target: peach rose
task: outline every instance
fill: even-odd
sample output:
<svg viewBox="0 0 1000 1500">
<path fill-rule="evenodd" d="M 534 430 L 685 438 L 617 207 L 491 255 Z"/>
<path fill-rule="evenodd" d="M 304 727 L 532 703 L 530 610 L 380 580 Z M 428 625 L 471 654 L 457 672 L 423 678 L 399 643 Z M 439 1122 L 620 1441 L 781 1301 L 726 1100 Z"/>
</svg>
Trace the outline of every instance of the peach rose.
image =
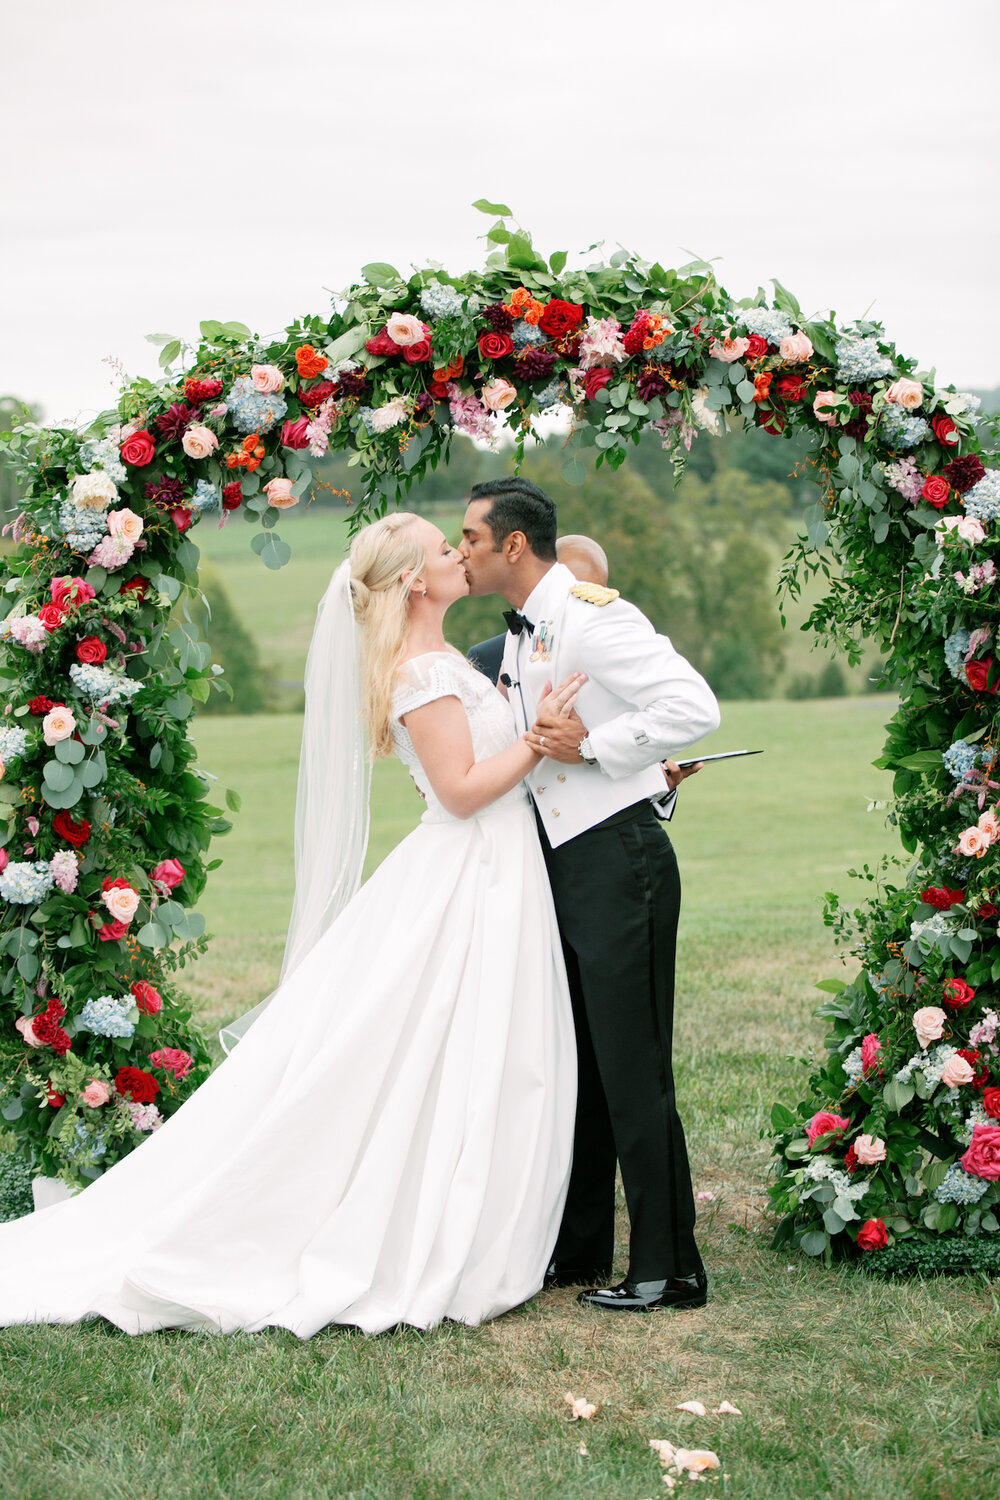
<svg viewBox="0 0 1000 1500">
<path fill-rule="evenodd" d="M 807 361 L 814 354 L 814 349 L 810 339 L 803 333 L 799 332 L 780 340 L 779 352 L 782 359 L 788 363 L 798 363 Z"/>
<path fill-rule="evenodd" d="M 860 1165 L 874 1165 L 886 1160 L 886 1144 L 881 1138 L 863 1134 L 854 1142 L 856 1158 Z"/>
<path fill-rule="evenodd" d="M 215 433 L 203 425 L 194 425 L 187 428 L 182 437 L 182 448 L 187 455 L 194 459 L 202 459 L 208 457 L 218 446 L 219 440 Z M 264 369 L 273 369 L 273 367 L 254 367 Z M 274 371 L 281 380 L 280 372 Z"/>
<path fill-rule="evenodd" d="M 15 1021 L 15 1027 L 22 1036 L 27 1045 L 34 1047 L 42 1045 L 35 1035 L 32 1026 L 30 1017 L 22 1016 Z"/>
<path fill-rule="evenodd" d="M 986 810 L 978 820 L 978 827 L 987 837 L 988 841 L 992 843 L 1000 837 L 1000 823 L 994 810 Z"/>
<path fill-rule="evenodd" d="M 837 424 L 838 416 L 837 409 L 829 407 L 829 403 L 837 400 L 839 393 L 833 390 L 817 391 L 813 401 L 813 411 L 818 420 L 826 425 L 833 426 Z"/>
<path fill-rule="evenodd" d="M 117 511 L 108 512 L 107 521 L 110 534 L 115 537 L 120 537 L 134 547 L 143 533 L 144 522 L 138 515 L 126 507 Z"/>
<path fill-rule="evenodd" d="M 496 412 L 506 408 L 516 399 L 517 393 L 515 386 L 509 381 L 502 378 L 498 378 L 482 388 L 482 403 L 488 410 Z"/>
<path fill-rule="evenodd" d="M 734 362 L 742 358 L 749 348 L 749 339 L 745 337 L 734 338 L 728 337 L 721 341 L 714 339 L 710 343 L 709 352 L 712 357 L 728 363 Z"/>
<path fill-rule="evenodd" d="M 946 1062 L 941 1072 L 941 1081 L 947 1088 L 956 1088 L 967 1085 L 972 1082 L 974 1075 L 974 1070 L 965 1058 L 957 1054 Z"/>
<path fill-rule="evenodd" d="M 72 736 L 75 732 L 77 727 L 75 718 L 71 710 L 64 706 L 57 706 L 50 710 L 44 717 L 42 723 L 43 737 L 46 744 L 53 746 L 59 742 Z"/>
<path fill-rule="evenodd" d="M 990 837 L 980 827 L 976 826 L 964 830 L 960 837 L 956 851 L 967 857 L 973 857 L 981 858 L 985 853 L 991 842 Z"/>
<path fill-rule="evenodd" d="M 946 1020 L 946 1013 L 939 1007 L 929 1006 L 918 1009 L 911 1018 L 921 1049 L 926 1048 L 930 1042 L 941 1038 Z"/>
<path fill-rule="evenodd" d="M 412 315 L 396 312 L 391 315 L 386 325 L 386 331 L 390 339 L 400 347 L 409 347 L 421 342 L 425 339 L 426 335 L 424 326 L 420 319 Z"/>
<path fill-rule="evenodd" d="M 97 1108 L 107 1103 L 110 1097 L 110 1090 L 107 1084 L 94 1078 L 80 1094 L 81 1101 L 91 1108 Z"/>
<path fill-rule="evenodd" d="M 112 887 L 102 893 L 102 900 L 114 919 L 128 924 L 134 916 L 138 908 L 140 899 L 137 892 L 130 887 Z"/>
<path fill-rule="evenodd" d="M 958 536 L 967 542 L 975 544 L 982 542 L 985 538 L 985 529 L 978 518 L 966 516 L 958 518 L 955 530 Z"/>
<path fill-rule="evenodd" d="M 924 396 L 923 388 L 920 382 L 906 378 L 900 378 L 890 385 L 886 392 L 886 398 L 887 402 L 901 406 L 904 410 L 912 411 L 917 409 L 921 406 Z"/>
<path fill-rule="evenodd" d="M 281 372 L 275 365 L 252 365 L 250 375 L 253 386 L 257 391 L 265 394 L 278 392 L 283 388 L 284 378 Z"/>
<path fill-rule="evenodd" d="M 299 503 L 299 497 L 292 493 L 293 481 L 287 478 L 276 478 L 267 482 L 263 487 L 270 504 L 279 509 L 290 508 Z"/>
</svg>

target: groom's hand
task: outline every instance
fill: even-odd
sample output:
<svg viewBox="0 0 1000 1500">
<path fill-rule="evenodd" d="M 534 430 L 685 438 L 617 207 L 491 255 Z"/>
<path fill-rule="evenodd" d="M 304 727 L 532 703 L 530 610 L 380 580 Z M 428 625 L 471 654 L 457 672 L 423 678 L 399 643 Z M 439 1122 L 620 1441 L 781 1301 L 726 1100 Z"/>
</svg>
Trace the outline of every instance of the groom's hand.
<svg viewBox="0 0 1000 1500">
<path fill-rule="evenodd" d="M 586 736 L 588 731 L 576 711 L 572 710 L 568 713 L 558 714 L 542 712 L 525 738 L 530 747 L 538 754 L 552 760 L 575 764 L 580 763 L 579 745 Z"/>
</svg>

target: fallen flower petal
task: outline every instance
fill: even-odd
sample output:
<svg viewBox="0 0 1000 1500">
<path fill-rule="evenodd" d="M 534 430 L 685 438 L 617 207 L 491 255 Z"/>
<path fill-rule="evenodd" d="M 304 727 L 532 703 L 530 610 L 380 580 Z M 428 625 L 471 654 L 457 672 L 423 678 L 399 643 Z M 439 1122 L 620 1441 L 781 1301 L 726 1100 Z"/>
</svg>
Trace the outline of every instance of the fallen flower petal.
<svg viewBox="0 0 1000 1500">
<path fill-rule="evenodd" d="M 708 1202 L 714 1202 L 716 1199 L 716 1195 L 713 1191 L 707 1190 L 697 1192 L 696 1197 L 697 1201 Z"/>
<path fill-rule="evenodd" d="M 571 1392 L 565 1392 L 564 1399 L 571 1409 L 570 1421 L 589 1420 L 596 1414 L 597 1410 L 596 1404 L 588 1402 L 585 1397 L 575 1398 Z"/>
<path fill-rule="evenodd" d="M 699 1400 L 691 1400 L 677 1405 L 676 1410 L 687 1412 L 696 1416 L 703 1417 L 707 1415 L 706 1407 Z"/>
<path fill-rule="evenodd" d="M 734 1405 L 724 1400 L 717 1408 L 713 1409 L 714 1414 L 721 1414 L 742 1415 L 742 1411 Z"/>
<path fill-rule="evenodd" d="M 589 1456 L 589 1453 L 585 1443 L 581 1442 L 578 1449 L 579 1456 Z"/>
<path fill-rule="evenodd" d="M 711 1450 L 685 1449 L 676 1449 L 674 1457 L 674 1466 L 691 1474 L 697 1474 L 709 1469 L 717 1469 L 721 1467 L 720 1461 L 717 1455 Z"/>
</svg>

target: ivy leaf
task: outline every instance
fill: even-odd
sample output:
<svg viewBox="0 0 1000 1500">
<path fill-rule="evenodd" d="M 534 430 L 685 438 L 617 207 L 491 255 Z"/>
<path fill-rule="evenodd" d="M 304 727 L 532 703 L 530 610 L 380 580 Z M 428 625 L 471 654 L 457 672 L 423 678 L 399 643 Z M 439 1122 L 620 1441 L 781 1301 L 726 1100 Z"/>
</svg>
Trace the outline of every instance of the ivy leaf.
<svg viewBox="0 0 1000 1500">
<path fill-rule="evenodd" d="M 225 795 L 226 806 L 233 812 L 240 812 L 242 803 L 241 795 L 232 789 L 227 789 Z"/>
<path fill-rule="evenodd" d="M 505 205 L 493 203 L 485 199 L 478 199 L 470 206 L 483 213 L 492 216 L 510 217 L 513 211 Z"/>
</svg>

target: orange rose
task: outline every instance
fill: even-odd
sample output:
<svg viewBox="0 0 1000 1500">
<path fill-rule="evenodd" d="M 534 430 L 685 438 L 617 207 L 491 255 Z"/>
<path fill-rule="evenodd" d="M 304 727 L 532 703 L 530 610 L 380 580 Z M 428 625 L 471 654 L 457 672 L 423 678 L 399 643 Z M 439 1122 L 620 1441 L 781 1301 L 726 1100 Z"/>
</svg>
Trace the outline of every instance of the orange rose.
<svg viewBox="0 0 1000 1500">
<path fill-rule="evenodd" d="M 327 367 L 329 362 L 326 357 L 317 353 L 311 344 L 306 344 L 299 347 L 295 352 L 296 365 L 300 376 L 305 379 L 312 379 L 320 375 Z"/>
<path fill-rule="evenodd" d="M 754 403 L 759 403 L 767 399 L 773 378 L 771 373 L 767 372 L 756 376 L 754 380 L 755 393 L 752 399 Z"/>
<path fill-rule="evenodd" d="M 525 310 L 533 301 L 531 294 L 527 289 L 522 286 L 515 289 L 511 296 L 508 310 L 515 319 L 524 315 Z"/>
<path fill-rule="evenodd" d="M 532 299 L 527 303 L 523 314 L 525 321 L 531 325 L 538 325 L 545 312 L 545 305 L 536 300 Z"/>
</svg>

